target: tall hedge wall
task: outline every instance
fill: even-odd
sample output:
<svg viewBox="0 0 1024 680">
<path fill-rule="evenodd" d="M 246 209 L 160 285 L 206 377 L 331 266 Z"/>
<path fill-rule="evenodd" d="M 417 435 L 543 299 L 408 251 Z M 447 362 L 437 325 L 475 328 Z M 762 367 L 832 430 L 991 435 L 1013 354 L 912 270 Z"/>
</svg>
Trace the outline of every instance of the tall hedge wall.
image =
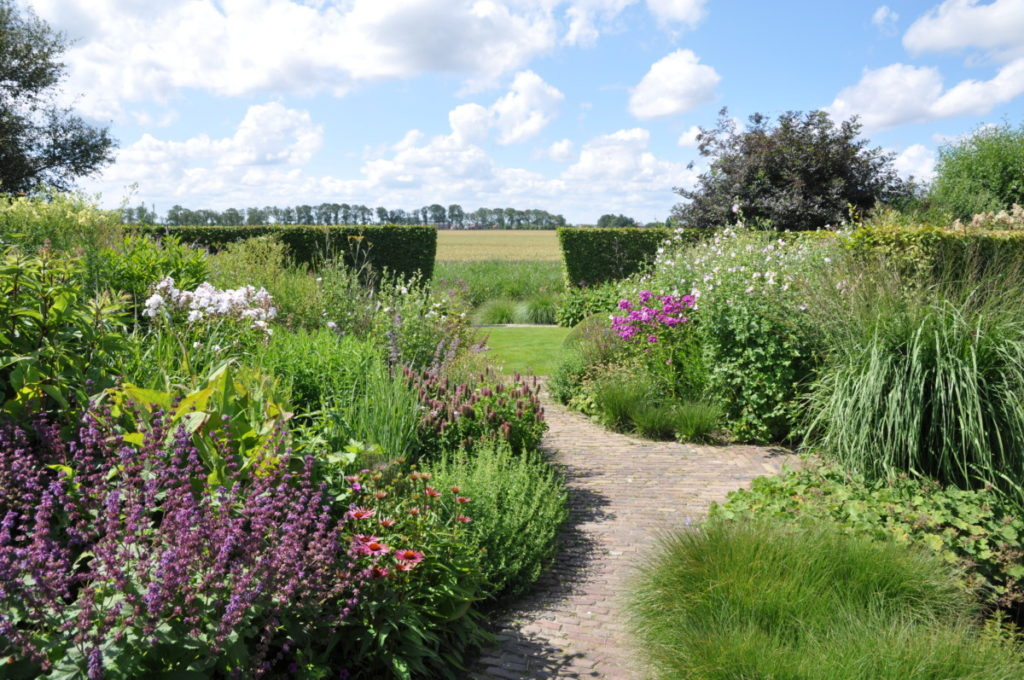
<svg viewBox="0 0 1024 680">
<path fill-rule="evenodd" d="M 410 226 L 388 225 L 358 226 L 134 226 L 130 229 L 155 235 L 174 234 L 184 241 L 206 247 L 215 252 L 230 243 L 259 236 L 276 236 L 287 245 L 296 261 L 314 266 L 327 255 L 343 254 L 348 264 L 367 262 L 376 269 L 389 271 L 409 278 L 418 272 L 424 279 L 429 279 L 433 273 L 437 244 L 437 232 L 434 226 Z"/>
<path fill-rule="evenodd" d="M 611 280 L 617 280 L 630 276 L 655 259 L 658 247 L 669 237 L 670 230 L 663 228 L 558 228 L 557 233 L 562 252 L 567 284 L 572 285 L 592 285 Z"/>
<path fill-rule="evenodd" d="M 881 255 L 906 271 L 925 273 L 940 269 L 945 272 L 960 272 L 964 275 L 980 276 L 992 269 L 1002 271 L 1009 267 L 1024 268 L 1024 231 L 994 231 L 942 229 L 934 226 L 893 226 L 865 225 L 853 231 L 846 243 L 855 253 L 865 255 Z"/>
</svg>

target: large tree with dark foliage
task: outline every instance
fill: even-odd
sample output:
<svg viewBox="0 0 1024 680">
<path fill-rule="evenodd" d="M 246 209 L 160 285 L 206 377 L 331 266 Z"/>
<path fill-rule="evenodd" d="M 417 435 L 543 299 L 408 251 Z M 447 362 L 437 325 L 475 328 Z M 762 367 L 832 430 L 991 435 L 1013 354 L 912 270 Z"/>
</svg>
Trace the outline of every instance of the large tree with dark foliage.
<svg viewBox="0 0 1024 680">
<path fill-rule="evenodd" d="M 741 218 L 748 223 L 765 224 L 780 230 L 810 230 L 838 224 L 848 217 L 851 208 L 862 212 L 878 203 L 894 202 L 909 196 L 912 186 L 898 176 L 893 166 L 894 155 L 885 153 L 881 148 L 869 148 L 866 140 L 859 138 L 861 126 L 855 118 L 836 126 L 824 111 L 788 112 L 780 115 L 776 123 L 760 113 L 750 116 L 748 129 L 739 132 L 735 121 L 722 108 L 716 128 L 701 131 L 698 137 L 698 150 L 711 161 L 693 191 L 677 187 L 676 192 L 689 201 L 675 206 L 672 217 L 687 228 L 711 229 L 737 223 Z"/>
<path fill-rule="evenodd" d="M 66 67 L 59 59 L 68 46 L 65 36 L 55 31 L 30 10 L 21 10 L 13 0 L 0 0 L 0 193 L 27 192 L 43 184 L 63 191 L 72 188 L 74 179 L 90 174 L 113 159 L 114 141 L 105 129 L 90 125 L 70 109 L 56 103 L 57 87 L 66 74 Z"/>
</svg>

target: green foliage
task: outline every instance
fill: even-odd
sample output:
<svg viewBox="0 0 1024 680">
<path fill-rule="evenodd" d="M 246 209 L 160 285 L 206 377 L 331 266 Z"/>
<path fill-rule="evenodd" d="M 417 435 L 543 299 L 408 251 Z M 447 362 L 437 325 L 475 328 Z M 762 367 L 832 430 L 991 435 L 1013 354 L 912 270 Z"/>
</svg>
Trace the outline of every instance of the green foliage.
<svg viewBox="0 0 1024 680">
<path fill-rule="evenodd" d="M 868 148 L 868 142 L 860 137 L 861 126 L 855 119 L 835 125 L 824 111 L 782 113 L 774 125 L 767 116 L 757 113 L 749 117 L 749 125 L 740 133 L 735 122 L 722 108 L 716 129 L 702 130 L 698 138 L 698 148 L 702 156 L 710 159 L 708 170 L 699 177 L 697 188 L 676 190 L 687 201 L 674 207 L 672 218 L 683 226 L 694 229 L 713 230 L 744 222 L 790 231 L 811 230 L 844 223 L 852 210 L 864 212 L 877 204 L 900 201 L 910 195 L 911 186 L 901 180 L 892 164 L 895 155 L 878 148 Z"/>
<path fill-rule="evenodd" d="M 61 57 L 70 45 L 67 37 L 49 26 L 33 12 L 13 0 L 0 0 L 0 81 L 4 84 L 0 96 L 0 191 L 11 194 L 32 191 L 43 185 L 66 191 L 77 177 L 89 175 L 113 160 L 114 141 L 105 129 L 91 126 L 59 101 L 58 86 L 68 70 Z"/>
<path fill-rule="evenodd" d="M 533 298 L 517 304 L 514 315 L 515 323 L 545 325 L 551 325 L 555 323 L 558 309 L 558 304 L 552 295 L 544 295 Z"/>
<path fill-rule="evenodd" d="M 477 307 L 490 299 L 506 299 L 524 301 L 560 292 L 565 288 L 561 263 L 553 261 L 482 260 L 478 261 L 440 261 L 436 264 L 432 285 L 435 290 L 442 291 L 453 290 L 453 297 L 464 297 L 470 307 Z"/>
<path fill-rule="evenodd" d="M 376 362 L 367 366 L 356 389 L 347 400 L 341 402 L 329 411 L 331 419 L 336 423 L 345 439 L 376 444 L 390 457 L 404 457 L 414 455 L 420 448 L 419 428 L 422 416 L 418 393 L 401 375 L 395 376 L 384 366 Z"/>
<path fill-rule="evenodd" d="M 207 257 L 204 252 L 182 244 L 177 238 L 169 237 L 157 242 L 147 236 L 124 235 L 120 243 L 100 251 L 91 259 L 88 276 L 91 284 L 97 289 L 103 288 L 128 295 L 136 317 L 138 317 L 155 284 L 167 277 L 172 277 L 179 288 L 192 291 L 207 278 Z"/>
<path fill-rule="evenodd" d="M 969 219 L 977 213 L 1007 209 L 1014 204 L 1024 204 L 1024 123 L 1016 129 L 1005 123 L 1001 125 L 981 127 L 965 138 L 940 148 L 935 178 L 931 193 L 934 201 L 952 212 L 958 219 Z"/>
<path fill-rule="evenodd" d="M 105 390 L 96 401 L 109 405 L 111 417 L 125 426 L 124 442 L 141 447 L 154 419 L 158 418 L 168 427 L 167 446 L 173 445 L 179 427 L 190 435 L 205 469 L 209 471 L 207 482 L 212 489 L 222 484 L 235 473 L 228 473 L 227 466 L 235 465 L 238 472 L 248 473 L 253 465 L 265 460 L 266 454 L 282 451 L 283 429 L 291 415 L 273 400 L 273 382 L 248 369 L 238 367 L 230 359 L 218 367 L 195 389 L 179 400 L 174 393 L 143 388 L 127 383 Z M 231 460 L 232 455 L 238 455 L 238 461 Z"/>
<path fill-rule="evenodd" d="M 607 281 L 626 278 L 643 269 L 654 261 L 658 248 L 669 237 L 669 231 L 661 229 L 625 228 L 559 228 L 557 232 L 565 266 L 566 280 L 570 286 L 590 286 Z"/>
<path fill-rule="evenodd" d="M 713 434 L 721 425 L 724 419 L 724 414 L 719 405 L 693 401 L 676 404 L 674 411 L 674 426 L 676 438 L 680 441 L 689 442 L 699 442 L 711 440 Z"/>
<path fill-rule="evenodd" d="M 597 221 L 596 228 L 633 228 L 642 226 L 634 219 L 624 215 L 604 214 Z"/>
<path fill-rule="evenodd" d="M 840 680 L 923 680 L 959 678 L 1009 680 L 1024 672 L 1017 645 L 979 636 L 980 628 L 970 618 L 977 608 L 952 569 L 935 556 L 898 544 L 845 535 L 828 526 L 795 528 L 772 523 L 711 522 L 701 527 L 679 532 L 665 539 L 656 555 L 643 563 L 631 596 L 632 623 L 653 678 L 697 678 L 732 680 L 739 678 L 821 678 Z"/>
<path fill-rule="evenodd" d="M 25 253 L 34 253 L 47 244 L 56 251 L 65 252 L 84 251 L 90 255 L 100 248 L 113 246 L 120 238 L 117 211 L 101 210 L 89 197 L 77 194 L 48 191 L 37 195 L 13 197 L 5 196 L 0 201 L 0 244 L 15 245 Z"/>
<path fill-rule="evenodd" d="M 562 297 L 556 316 L 556 322 L 560 325 L 566 327 L 573 327 L 582 322 L 589 317 L 596 316 L 607 319 L 609 314 L 614 311 L 619 300 L 626 296 L 626 291 L 636 286 L 634 282 L 629 280 L 623 281 L 611 281 L 588 287 L 571 286 L 567 288 Z"/>
<path fill-rule="evenodd" d="M 448 452 L 428 467 L 437 486 L 442 489 L 457 488 L 459 495 L 472 499 L 461 510 L 473 519 L 467 526 L 467 536 L 481 552 L 482 567 L 487 583 L 487 595 L 490 600 L 505 601 L 522 593 L 538 578 L 555 553 L 558 533 L 568 516 L 567 495 L 562 478 L 537 453 L 513 451 L 506 443 L 492 442 L 476 448 L 471 455 L 460 452 Z"/>
<path fill-rule="evenodd" d="M 74 423 L 78 410 L 86 406 L 88 395 L 109 385 L 126 350 L 124 302 L 106 293 L 90 298 L 82 286 L 83 268 L 81 261 L 43 249 L 38 255 L 27 256 L 8 249 L 0 261 L 0 377 L 4 417 L 22 418 L 33 412 L 55 410 L 63 414 L 65 423 Z"/>
<path fill-rule="evenodd" d="M 504 324 L 509 324 L 515 321 L 516 307 L 515 303 L 510 300 L 504 299 L 494 299 L 487 301 L 477 309 L 473 316 L 474 323 L 479 325 Z"/>
<path fill-rule="evenodd" d="M 290 255 L 296 262 L 309 266 L 317 266 L 323 261 L 333 259 L 343 260 L 349 266 L 360 267 L 366 264 L 378 272 L 388 271 L 393 275 L 405 278 L 416 276 L 428 281 L 433 273 L 437 242 L 437 230 L 431 226 L 406 226 L 382 225 L 378 226 L 232 226 L 228 227 L 198 226 L 177 227 L 137 226 L 131 228 L 143 233 L 178 236 L 182 241 L 207 247 L 216 253 L 231 243 L 261 236 L 274 236 L 287 246 Z"/>
<path fill-rule="evenodd" d="M 548 376 L 552 374 L 557 366 L 561 352 L 562 341 L 568 330 L 557 327 L 540 327 L 510 326 L 506 327 L 489 328 L 481 330 L 486 350 L 478 356 L 487 360 L 492 366 L 499 367 L 505 375 L 521 374 L 525 375 Z"/>
<path fill-rule="evenodd" d="M 945 488 L 931 480 L 903 476 L 873 481 L 851 476 L 834 466 L 807 466 L 773 477 L 762 477 L 753 481 L 750 489 L 732 492 L 725 503 L 713 506 L 709 512 L 712 517 L 724 519 L 760 518 L 774 522 L 793 522 L 818 525 L 824 522 L 834 523 L 845 532 L 905 545 L 913 544 L 935 552 L 943 562 L 962 568 L 967 589 L 980 594 L 989 607 L 1014 607 L 1024 603 L 1024 553 L 1021 540 L 1024 535 L 1024 519 L 1019 505 L 1008 503 L 989 492 L 964 490 L 951 486 Z"/>
</svg>

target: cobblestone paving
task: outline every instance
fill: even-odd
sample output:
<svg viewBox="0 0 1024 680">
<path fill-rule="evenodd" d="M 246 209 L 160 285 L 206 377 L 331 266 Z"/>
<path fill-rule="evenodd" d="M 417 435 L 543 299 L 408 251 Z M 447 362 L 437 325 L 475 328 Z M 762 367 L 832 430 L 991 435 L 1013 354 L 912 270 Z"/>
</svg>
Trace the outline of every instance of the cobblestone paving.
<svg viewBox="0 0 1024 680">
<path fill-rule="evenodd" d="M 703 515 L 711 501 L 723 499 L 729 491 L 748 485 L 754 477 L 775 473 L 795 459 L 782 451 L 751 446 L 716 447 L 645 441 L 605 431 L 591 421 L 546 400 L 547 418 L 550 428 L 542 446 L 556 464 L 564 466 L 569 487 L 570 519 L 563 533 L 559 557 L 530 592 L 511 609 L 495 618 L 496 645 L 483 651 L 471 676 L 477 680 L 535 680 L 561 678 L 591 678 L 607 680 L 639 680 L 643 675 L 633 657 L 625 631 L 623 601 L 633 567 L 652 549 L 658 536 Z"/>
</svg>

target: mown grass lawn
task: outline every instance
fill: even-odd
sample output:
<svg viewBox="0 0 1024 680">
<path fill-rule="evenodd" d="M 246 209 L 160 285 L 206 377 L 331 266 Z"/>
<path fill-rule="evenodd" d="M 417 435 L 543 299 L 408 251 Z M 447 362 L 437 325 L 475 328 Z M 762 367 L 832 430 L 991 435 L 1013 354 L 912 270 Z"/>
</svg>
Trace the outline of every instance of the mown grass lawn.
<svg viewBox="0 0 1024 680">
<path fill-rule="evenodd" d="M 522 374 L 549 376 L 555 370 L 564 340 L 570 329 L 551 326 L 530 326 L 528 327 L 486 327 L 479 329 L 479 333 L 486 336 L 489 356 L 494 364 L 500 366 L 505 374 L 511 374 L 517 371 Z"/>
</svg>

